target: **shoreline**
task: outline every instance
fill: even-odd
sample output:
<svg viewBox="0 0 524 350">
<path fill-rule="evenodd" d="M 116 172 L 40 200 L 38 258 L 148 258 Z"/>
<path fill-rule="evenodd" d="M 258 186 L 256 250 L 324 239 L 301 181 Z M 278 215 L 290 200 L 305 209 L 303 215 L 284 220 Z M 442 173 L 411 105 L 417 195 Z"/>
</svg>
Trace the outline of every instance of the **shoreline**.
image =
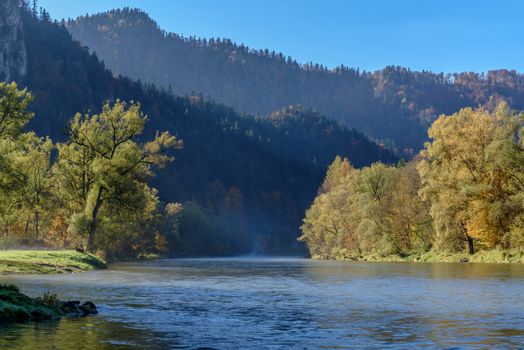
<svg viewBox="0 0 524 350">
<path fill-rule="evenodd" d="M 0 252 L 0 275 L 39 274 L 53 274 L 87 272 L 107 268 L 109 263 L 92 254 L 70 250 L 5 250 Z M 327 259 L 319 256 L 311 256 L 310 259 L 317 260 L 351 261 L 366 262 L 388 262 L 411 263 L 417 262 L 426 263 L 486 263 L 509 264 L 524 264 L 524 251 L 518 250 L 491 250 L 489 251 L 480 251 L 472 255 L 465 253 L 436 252 L 432 251 L 419 253 L 414 253 L 403 256 L 396 254 L 384 256 L 377 254 L 370 254 L 359 256 L 342 256 Z M 163 258 L 157 255 L 152 255 L 124 261 L 148 261 Z"/>
<path fill-rule="evenodd" d="M 22 323 L 32 321 L 41 321 L 57 319 L 63 316 L 83 316 L 97 314 L 98 312 L 96 306 L 92 302 L 88 301 L 82 304 L 78 301 L 67 301 L 65 302 L 58 300 L 54 294 L 44 293 L 42 297 L 32 298 L 20 292 L 19 288 L 14 285 L 4 285 L 0 284 L 0 326 L 8 325 L 16 323 Z"/>
<path fill-rule="evenodd" d="M 436 252 L 432 251 L 420 253 L 415 253 L 402 256 L 397 254 L 384 256 L 377 254 L 371 254 L 360 256 L 343 256 L 332 259 L 325 259 L 313 256 L 311 259 L 316 260 L 355 261 L 368 262 L 397 262 L 412 263 L 416 262 L 425 263 L 480 263 L 515 264 L 524 264 L 524 251 L 516 250 L 509 250 L 505 251 L 497 250 L 491 250 L 489 251 L 480 251 L 472 255 L 465 253 Z"/>
<path fill-rule="evenodd" d="M 95 255 L 88 253 L 83 253 L 72 250 L 5 250 L 0 252 L 0 275 L 23 274 L 42 274 L 65 273 L 72 273 L 88 271 L 107 268 L 107 263 Z"/>
<path fill-rule="evenodd" d="M 72 250 L 5 250 L 0 252 L 0 275 L 39 274 L 54 274 L 83 272 L 107 268 L 106 262 L 92 254 L 79 252 Z M 63 302 L 57 299 L 55 295 L 47 293 L 40 297 L 33 298 L 21 293 L 17 286 L 0 284 L 0 326 L 31 321 L 41 321 L 57 319 L 63 316 L 79 316 L 97 313 L 96 306 L 89 301 L 82 304 L 78 301 L 69 301 Z"/>
</svg>

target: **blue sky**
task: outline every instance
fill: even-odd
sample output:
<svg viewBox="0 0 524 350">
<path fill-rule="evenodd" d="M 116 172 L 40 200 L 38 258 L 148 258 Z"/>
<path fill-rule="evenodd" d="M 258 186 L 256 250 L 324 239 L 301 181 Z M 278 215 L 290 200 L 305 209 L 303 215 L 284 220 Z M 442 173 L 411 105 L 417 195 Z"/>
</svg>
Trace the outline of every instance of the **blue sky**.
<svg viewBox="0 0 524 350">
<path fill-rule="evenodd" d="M 366 70 L 376 70 L 388 65 L 399 65 L 418 70 L 430 70 L 439 72 L 472 71 L 481 72 L 497 68 L 515 69 L 520 72 L 524 72 L 524 26 L 522 20 L 524 1 L 513 0 L 357 0 L 130 0 L 40 0 L 39 4 L 47 9 L 55 19 L 72 18 L 82 14 L 93 13 L 126 6 L 139 8 L 145 11 L 167 31 L 200 37 L 225 37 L 254 48 L 268 48 L 291 56 L 301 62 L 317 62 L 332 67 L 342 64 Z"/>
</svg>

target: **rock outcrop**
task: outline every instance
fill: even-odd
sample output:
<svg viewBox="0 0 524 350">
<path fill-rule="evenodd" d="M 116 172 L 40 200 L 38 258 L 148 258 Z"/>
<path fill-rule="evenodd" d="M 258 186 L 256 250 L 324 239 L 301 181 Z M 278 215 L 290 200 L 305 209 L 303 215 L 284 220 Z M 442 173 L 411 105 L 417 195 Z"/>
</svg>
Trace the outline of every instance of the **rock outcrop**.
<svg viewBox="0 0 524 350">
<path fill-rule="evenodd" d="M 20 8 L 21 4 L 21 0 L 0 0 L 0 81 L 10 81 L 22 79 L 25 75 L 27 71 L 27 58 L 23 32 Z"/>
</svg>

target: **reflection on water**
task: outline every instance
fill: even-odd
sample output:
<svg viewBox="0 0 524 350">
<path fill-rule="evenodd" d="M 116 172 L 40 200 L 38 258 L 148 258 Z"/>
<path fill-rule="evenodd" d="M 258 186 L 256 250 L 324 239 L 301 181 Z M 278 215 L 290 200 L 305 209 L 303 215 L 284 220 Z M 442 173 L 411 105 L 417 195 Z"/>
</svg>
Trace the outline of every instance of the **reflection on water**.
<svg viewBox="0 0 524 350">
<path fill-rule="evenodd" d="M 37 295 L 49 290 L 64 299 L 93 300 L 99 307 L 101 315 L 77 319 L 63 319 L 56 322 L 21 325 L 0 329 L 0 348 L 27 349 L 72 349 L 141 348 L 152 349 L 209 347 L 217 349 L 354 348 L 518 348 L 524 346 L 524 300 L 521 295 L 524 285 L 524 265 L 321 262 L 298 259 L 238 259 L 185 259 L 113 265 L 110 270 L 68 275 L 2 277 L 2 283 L 15 282 L 29 295 Z"/>
<path fill-rule="evenodd" d="M 112 349 L 117 348 L 128 349 L 135 348 L 164 349 L 170 347 L 175 347 L 175 343 L 168 344 L 161 341 L 154 333 L 139 329 L 130 328 L 121 323 L 105 321 L 103 317 L 83 317 L 81 318 L 67 318 L 56 321 L 37 323 L 30 323 L 0 328 L 1 335 L 0 344 L 2 349 Z"/>
</svg>

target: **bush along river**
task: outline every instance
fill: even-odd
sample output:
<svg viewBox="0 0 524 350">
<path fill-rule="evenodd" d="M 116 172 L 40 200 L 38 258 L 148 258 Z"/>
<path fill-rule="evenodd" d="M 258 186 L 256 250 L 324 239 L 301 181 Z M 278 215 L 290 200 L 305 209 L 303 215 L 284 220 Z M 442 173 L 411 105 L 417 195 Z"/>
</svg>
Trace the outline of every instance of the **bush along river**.
<svg viewBox="0 0 524 350">
<path fill-rule="evenodd" d="M 0 328 L 0 349 L 124 349 L 128 348 L 157 349 L 283 349 L 354 348 L 364 349 L 475 348 L 494 349 L 521 348 L 524 343 L 524 265 L 514 264 L 404 263 L 378 262 L 342 262 L 276 258 L 233 258 L 229 259 L 181 259 L 113 264 L 108 269 L 74 274 L 0 276 L 2 284 L 17 284 L 22 292 L 34 298 L 46 292 L 56 294 L 60 300 L 91 300 L 98 306 L 99 315 L 86 317 L 64 317 L 51 321 L 14 324 Z"/>
<path fill-rule="evenodd" d="M 62 316 L 85 316 L 98 313 L 96 307 L 92 302 L 88 301 L 81 304 L 80 301 L 59 301 L 54 294 L 45 293 L 43 297 L 31 298 L 21 293 L 18 287 L 14 285 L 0 285 L 0 326 L 6 325 L 14 323 L 33 321 L 41 321 L 58 318 Z"/>
</svg>

